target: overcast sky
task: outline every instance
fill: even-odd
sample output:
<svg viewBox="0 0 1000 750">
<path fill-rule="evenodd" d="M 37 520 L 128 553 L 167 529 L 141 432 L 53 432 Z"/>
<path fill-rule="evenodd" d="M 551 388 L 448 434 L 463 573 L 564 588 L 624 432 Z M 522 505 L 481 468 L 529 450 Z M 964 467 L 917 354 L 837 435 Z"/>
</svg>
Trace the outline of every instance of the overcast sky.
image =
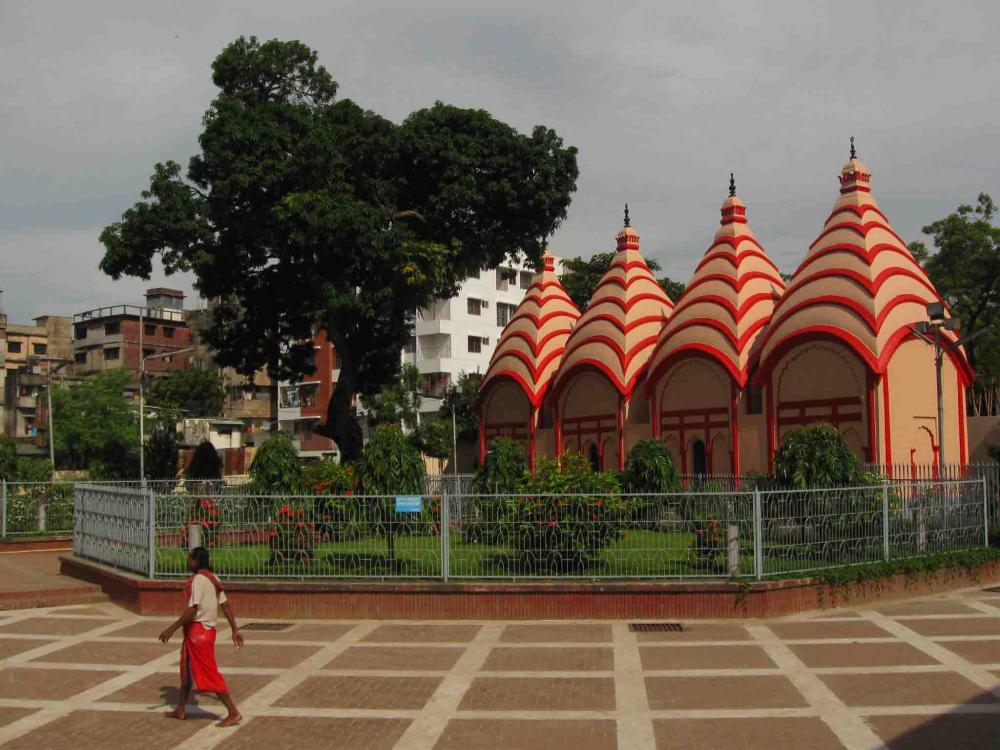
<svg viewBox="0 0 1000 750">
<path fill-rule="evenodd" d="M 528 4 L 518 7 L 466 2 L 444 5 L 313 0 L 273 2 L 55 2 L 3 0 L 0 9 L 0 278 L 3 307 L 13 321 L 138 300 L 147 284 L 139 279 L 113 282 L 98 271 L 100 230 L 136 200 L 157 160 L 186 161 L 196 148 L 201 116 L 213 97 L 209 65 L 224 45 L 240 35 L 301 40 L 316 49 L 345 96 L 396 121 L 438 99 L 461 106 L 481 107 L 526 132 L 536 123 L 552 127 L 579 150 L 580 177 L 567 220 L 550 242 L 559 255 L 585 255 L 611 247 L 627 200 L 646 255 L 658 259 L 668 275 L 685 282 L 712 238 L 732 170 L 756 234 L 782 271 L 792 271 L 816 236 L 837 195 L 836 175 L 846 159 L 850 134 L 873 175 L 873 192 L 896 229 L 908 241 L 920 238 L 920 227 L 986 191 L 1000 197 L 998 4 L 994 2 L 745 2 Z M 152 280 L 191 290 L 190 278 L 157 276 Z"/>
</svg>

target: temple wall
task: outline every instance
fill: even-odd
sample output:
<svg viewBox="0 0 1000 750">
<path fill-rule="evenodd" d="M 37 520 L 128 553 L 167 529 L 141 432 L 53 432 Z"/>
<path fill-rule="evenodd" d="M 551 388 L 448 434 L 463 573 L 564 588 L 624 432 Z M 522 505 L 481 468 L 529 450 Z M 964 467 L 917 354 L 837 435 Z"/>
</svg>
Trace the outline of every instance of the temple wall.
<svg viewBox="0 0 1000 750">
<path fill-rule="evenodd" d="M 905 342 L 894 352 L 887 369 L 889 392 L 892 462 L 898 464 L 932 464 L 936 461 L 933 447 L 937 442 L 937 408 L 935 372 L 933 348 L 923 341 L 911 340 Z M 945 463 L 957 463 L 961 461 L 959 438 L 959 377 L 953 362 L 946 355 L 942 371 L 942 388 L 944 413 Z"/>
<path fill-rule="evenodd" d="M 667 369 L 656 386 L 658 417 L 661 424 L 660 433 L 678 468 L 685 473 L 693 472 L 693 449 L 696 441 L 701 440 L 712 457 L 707 469 L 714 473 L 727 473 L 731 471 L 731 446 L 729 434 L 729 414 L 732 384 L 730 376 L 713 360 L 701 358 L 689 358 L 678 362 Z M 706 418 L 717 424 L 706 431 L 704 427 L 691 425 L 703 425 Z"/>
<path fill-rule="evenodd" d="M 563 439 L 563 452 L 579 452 L 589 456 L 592 445 L 603 457 L 602 465 L 605 470 L 615 469 L 619 466 L 617 419 L 620 394 L 603 374 L 592 370 L 581 370 L 571 377 L 560 396 L 559 417 L 562 423 Z"/>
<path fill-rule="evenodd" d="M 778 448 L 787 434 L 798 427 L 815 422 L 833 422 L 860 461 L 867 460 L 866 449 L 868 441 L 867 392 L 867 371 L 861 359 L 847 347 L 833 342 L 805 342 L 786 353 L 779 361 L 773 371 L 772 382 Z"/>
<path fill-rule="evenodd" d="M 519 385 L 510 380 L 500 379 L 493 385 L 487 395 L 483 412 L 486 425 L 520 423 L 526 431 L 531 412 L 531 405 L 529 399 Z"/>
<path fill-rule="evenodd" d="M 753 472 L 768 472 L 766 425 L 766 414 L 759 414 L 753 415 L 745 413 L 745 404 L 741 403 L 741 412 L 739 417 L 740 449 L 740 473 Z"/>
</svg>

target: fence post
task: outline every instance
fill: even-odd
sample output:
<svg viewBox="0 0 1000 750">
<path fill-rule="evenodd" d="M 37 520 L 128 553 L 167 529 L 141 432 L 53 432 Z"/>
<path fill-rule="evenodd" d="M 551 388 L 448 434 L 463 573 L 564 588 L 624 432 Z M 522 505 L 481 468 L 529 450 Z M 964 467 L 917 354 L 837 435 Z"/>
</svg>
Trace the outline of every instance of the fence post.
<svg viewBox="0 0 1000 750">
<path fill-rule="evenodd" d="M 889 518 L 889 500 L 888 483 L 883 483 L 882 500 L 883 530 L 883 557 L 887 563 L 890 559 L 890 547 Z"/>
<path fill-rule="evenodd" d="M 441 573 L 443 581 L 448 581 L 449 577 L 450 559 L 450 493 L 446 491 L 443 495 L 441 501 L 440 523 L 441 549 Z"/>
<path fill-rule="evenodd" d="M 6 538 L 7 534 L 7 507 L 8 489 L 6 479 L 3 479 L 0 485 L 0 537 Z"/>
<path fill-rule="evenodd" d="M 763 550 L 762 527 L 762 504 L 761 493 L 759 487 L 755 487 L 754 492 L 753 520 L 754 520 L 753 538 L 754 550 L 754 560 L 755 572 L 757 580 L 762 580 L 763 574 Z"/>
<path fill-rule="evenodd" d="M 36 511 L 38 532 L 46 532 L 46 519 L 47 489 L 45 488 L 51 489 L 52 485 L 47 483 L 40 491 L 38 497 L 38 502 Z"/>
<path fill-rule="evenodd" d="M 147 505 L 148 545 L 148 577 L 152 580 L 155 576 L 156 543 L 155 524 L 156 520 L 155 507 L 155 497 L 152 491 L 146 489 Z"/>
<path fill-rule="evenodd" d="M 984 514 L 984 545 L 987 549 L 990 545 L 989 536 L 989 497 L 987 491 L 987 481 L 984 475 L 981 480 L 983 492 Z"/>
</svg>

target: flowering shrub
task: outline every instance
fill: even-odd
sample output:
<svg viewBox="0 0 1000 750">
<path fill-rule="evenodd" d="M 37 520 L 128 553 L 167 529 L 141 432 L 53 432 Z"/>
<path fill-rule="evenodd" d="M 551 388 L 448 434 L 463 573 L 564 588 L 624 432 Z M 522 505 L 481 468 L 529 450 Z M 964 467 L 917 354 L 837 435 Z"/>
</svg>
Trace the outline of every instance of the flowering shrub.
<svg viewBox="0 0 1000 750">
<path fill-rule="evenodd" d="M 197 525 L 201 527 L 201 546 L 212 547 L 216 542 L 216 532 L 219 526 L 219 510 L 214 497 L 205 496 L 197 496 L 192 499 L 189 509 L 189 515 L 187 524 L 182 530 L 182 544 L 186 547 L 189 542 L 188 535 L 190 526 Z"/>
<path fill-rule="evenodd" d="M 509 537 L 504 541 L 517 551 L 519 563 L 525 567 L 554 573 L 579 571 L 593 561 L 604 547 L 619 536 L 626 504 L 620 493 L 620 484 L 616 475 L 593 472 L 583 455 L 571 454 L 556 460 L 541 461 L 535 475 L 525 481 L 523 497 L 511 498 L 506 501 L 504 529 Z"/>
<path fill-rule="evenodd" d="M 308 564 L 313 562 L 316 533 L 315 523 L 305 508 L 295 508 L 289 505 L 282 505 L 277 509 L 275 521 L 269 533 L 270 555 L 270 564 Z"/>
<path fill-rule="evenodd" d="M 699 567 L 710 567 L 716 563 L 716 559 L 723 547 L 723 541 L 720 524 L 717 519 L 707 518 L 692 522 L 691 527 L 693 537 L 689 549 L 689 556 L 691 563 Z"/>
<path fill-rule="evenodd" d="M 306 488 L 318 497 L 314 502 L 316 531 L 317 538 L 329 541 L 358 538 L 366 528 L 362 509 L 354 498 L 357 484 L 356 472 L 354 466 L 338 464 L 328 461 L 323 461 L 307 465 L 304 471 Z"/>
</svg>

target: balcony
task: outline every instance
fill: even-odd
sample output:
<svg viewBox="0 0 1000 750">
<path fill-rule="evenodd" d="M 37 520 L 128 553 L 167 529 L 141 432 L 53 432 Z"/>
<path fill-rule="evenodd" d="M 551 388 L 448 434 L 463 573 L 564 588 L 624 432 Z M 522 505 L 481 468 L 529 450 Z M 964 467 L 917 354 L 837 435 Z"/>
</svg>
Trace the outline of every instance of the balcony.
<svg viewBox="0 0 1000 750">
<path fill-rule="evenodd" d="M 185 319 L 184 310 L 164 308 L 155 308 L 127 305 L 117 305 L 113 306 L 97 308 L 73 315 L 73 325 L 89 321 L 114 317 L 139 317 L 150 320 L 159 320 L 183 323 Z"/>
</svg>

